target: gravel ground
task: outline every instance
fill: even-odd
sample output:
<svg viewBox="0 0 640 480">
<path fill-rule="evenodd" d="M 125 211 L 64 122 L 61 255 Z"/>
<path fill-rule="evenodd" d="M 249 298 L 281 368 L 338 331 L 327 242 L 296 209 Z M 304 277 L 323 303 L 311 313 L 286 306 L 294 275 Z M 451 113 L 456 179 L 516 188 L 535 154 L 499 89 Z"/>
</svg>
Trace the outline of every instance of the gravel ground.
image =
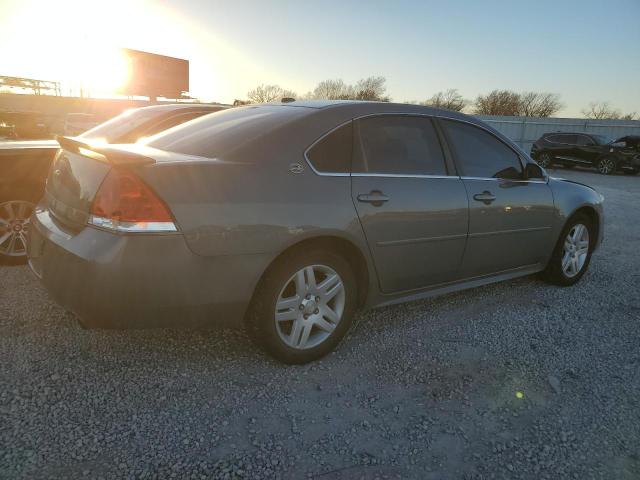
<svg viewBox="0 0 640 480">
<path fill-rule="evenodd" d="M 554 288 L 532 277 L 437 298 L 363 313 L 359 324 L 336 352 L 320 362 L 300 367 L 278 365 L 253 348 L 241 332 L 224 331 L 83 331 L 69 314 L 52 302 L 25 266 L 0 268 L 0 478 L 297 478 L 340 479 L 352 478 L 487 479 L 640 479 L 640 295 L 640 177 L 604 177 L 588 172 L 557 170 L 555 174 L 594 185 L 606 196 L 606 241 L 592 260 L 590 271 L 575 288 Z"/>
</svg>

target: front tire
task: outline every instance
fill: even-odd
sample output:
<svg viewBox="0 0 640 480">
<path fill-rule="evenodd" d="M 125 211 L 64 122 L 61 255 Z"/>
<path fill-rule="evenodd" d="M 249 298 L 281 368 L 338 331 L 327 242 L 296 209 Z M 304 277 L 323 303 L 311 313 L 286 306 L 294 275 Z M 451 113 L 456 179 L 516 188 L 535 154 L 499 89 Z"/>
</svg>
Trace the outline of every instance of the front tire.
<svg viewBox="0 0 640 480">
<path fill-rule="evenodd" d="M 553 284 L 561 286 L 572 286 L 580 280 L 588 268 L 593 250 L 592 246 L 596 240 L 596 233 L 590 220 L 586 215 L 577 214 L 568 221 L 561 234 L 548 265 L 542 275 L 545 280 Z"/>
<path fill-rule="evenodd" d="M 287 364 L 303 364 L 319 359 L 332 351 L 347 333 L 352 324 L 357 302 L 357 282 L 352 268 L 344 258 L 332 252 L 315 249 L 310 251 L 298 250 L 282 256 L 267 272 L 257 288 L 247 314 L 246 323 L 247 332 L 254 343 L 278 360 Z"/>
</svg>

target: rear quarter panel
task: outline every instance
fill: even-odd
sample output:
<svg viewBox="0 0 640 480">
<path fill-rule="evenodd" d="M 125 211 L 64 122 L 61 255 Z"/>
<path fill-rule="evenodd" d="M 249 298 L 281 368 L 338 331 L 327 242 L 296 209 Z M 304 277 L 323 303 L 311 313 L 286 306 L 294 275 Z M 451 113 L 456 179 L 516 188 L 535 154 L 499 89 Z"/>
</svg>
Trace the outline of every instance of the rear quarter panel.
<svg viewBox="0 0 640 480">
<path fill-rule="evenodd" d="M 277 255 L 287 248 L 305 239 L 326 235 L 341 237 L 355 244 L 367 257 L 367 245 L 351 197 L 350 176 L 320 176 L 314 173 L 304 159 L 304 150 L 315 140 L 344 119 L 323 115 L 314 115 L 313 121 L 298 122 L 262 138 L 241 146 L 221 159 L 179 162 L 159 162 L 152 166 L 140 168 L 138 172 L 160 195 L 169 205 L 193 253 L 204 256 L 270 253 Z M 290 172 L 291 164 L 299 164 L 304 168 L 300 174 Z"/>
</svg>

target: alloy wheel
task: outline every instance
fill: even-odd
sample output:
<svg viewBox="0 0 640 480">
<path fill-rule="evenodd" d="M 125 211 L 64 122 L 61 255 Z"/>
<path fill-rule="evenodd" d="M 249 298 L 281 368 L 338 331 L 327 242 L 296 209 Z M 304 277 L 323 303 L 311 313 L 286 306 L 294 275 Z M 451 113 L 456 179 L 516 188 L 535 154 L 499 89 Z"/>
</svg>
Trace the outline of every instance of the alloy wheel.
<svg viewBox="0 0 640 480">
<path fill-rule="evenodd" d="M 606 157 L 602 159 L 601 159 L 598 164 L 598 169 L 601 174 L 605 174 L 606 175 L 610 174 L 614 171 L 615 167 L 615 162 L 610 158 Z"/>
<path fill-rule="evenodd" d="M 277 331 L 282 341 L 291 348 L 303 350 L 318 346 L 330 336 L 341 320 L 344 312 L 346 295 L 344 284 L 338 273 L 327 265 L 310 265 L 301 269 L 291 276 L 282 289 L 276 302 L 274 317 Z"/>
<path fill-rule="evenodd" d="M 27 243 L 26 235 L 29 227 L 29 219 L 35 206 L 31 202 L 19 200 L 5 202 L 0 204 L 0 255 L 12 257 L 20 257 L 26 255 Z"/>
<path fill-rule="evenodd" d="M 567 277 L 571 278 L 579 274 L 586 262 L 589 250 L 589 232 L 587 227 L 580 223 L 576 223 L 571 229 L 565 239 L 562 260 L 562 268 L 563 272 Z"/>
<path fill-rule="evenodd" d="M 551 162 L 551 158 L 549 154 L 548 153 L 544 153 L 540 155 L 540 156 L 537 163 L 543 168 L 547 168 L 550 166 Z"/>
</svg>

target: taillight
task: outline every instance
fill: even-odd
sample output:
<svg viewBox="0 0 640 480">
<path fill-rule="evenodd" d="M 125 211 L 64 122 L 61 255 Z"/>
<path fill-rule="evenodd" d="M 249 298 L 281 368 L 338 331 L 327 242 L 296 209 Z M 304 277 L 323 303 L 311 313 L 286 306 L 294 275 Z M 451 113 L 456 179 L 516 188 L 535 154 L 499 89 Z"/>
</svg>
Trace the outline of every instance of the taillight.
<svg viewBox="0 0 640 480">
<path fill-rule="evenodd" d="M 112 168 L 103 181 L 95 197 L 90 211 L 89 224 L 103 228 L 124 232 L 166 232 L 177 231 L 174 219 L 166 204 L 137 176 L 133 172 L 119 168 Z"/>
</svg>

